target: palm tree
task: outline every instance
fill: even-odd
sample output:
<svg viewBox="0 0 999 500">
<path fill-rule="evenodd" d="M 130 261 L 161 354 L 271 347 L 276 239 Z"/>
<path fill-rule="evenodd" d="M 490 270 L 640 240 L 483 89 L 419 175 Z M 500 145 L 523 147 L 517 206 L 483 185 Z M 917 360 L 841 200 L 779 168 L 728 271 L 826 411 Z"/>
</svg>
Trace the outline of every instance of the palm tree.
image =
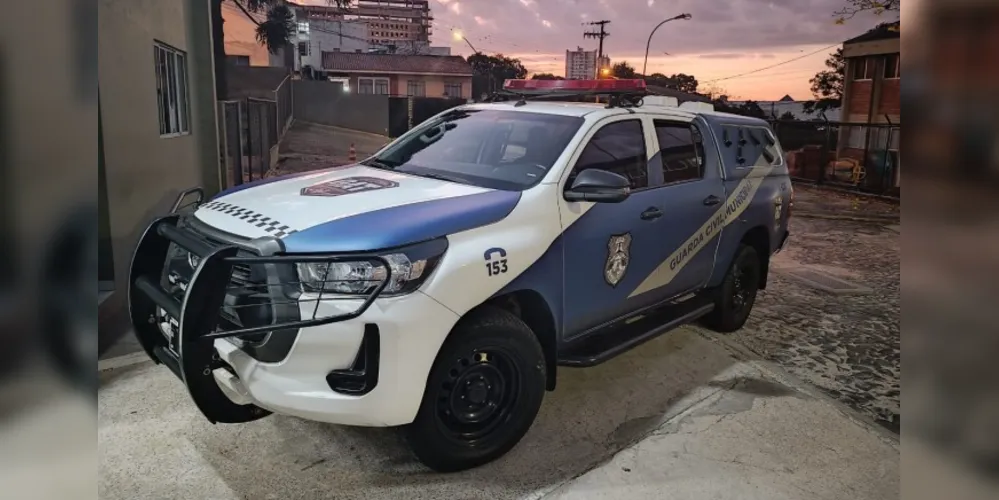
<svg viewBox="0 0 999 500">
<path fill-rule="evenodd" d="M 295 29 L 294 15 L 291 8 L 286 0 L 211 0 L 211 21 L 213 33 L 213 46 L 215 63 L 215 75 L 217 99 L 222 100 L 226 99 L 227 89 L 225 66 L 224 33 L 223 29 L 222 2 L 227 1 L 231 2 L 243 12 L 256 26 L 256 38 L 259 43 L 266 46 L 271 53 L 275 53 L 280 49 L 287 46 Z M 353 0 L 327 0 L 327 4 L 344 10 Z M 265 14 L 264 21 L 258 21 L 254 14 Z"/>
</svg>

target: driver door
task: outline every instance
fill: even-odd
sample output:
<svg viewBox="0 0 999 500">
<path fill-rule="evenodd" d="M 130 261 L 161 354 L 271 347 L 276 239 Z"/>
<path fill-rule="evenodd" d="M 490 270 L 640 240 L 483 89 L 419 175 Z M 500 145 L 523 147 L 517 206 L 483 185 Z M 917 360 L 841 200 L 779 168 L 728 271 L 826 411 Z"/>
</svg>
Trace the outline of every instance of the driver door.
<svg viewBox="0 0 999 500">
<path fill-rule="evenodd" d="M 664 198 L 657 188 L 660 181 L 649 175 L 650 145 L 654 143 L 650 121 L 642 117 L 627 115 L 604 120 L 591 131 L 575 161 L 562 189 L 569 187 L 580 171 L 596 168 L 620 174 L 630 180 L 631 195 L 620 203 L 570 202 L 560 196 L 560 212 L 563 229 L 564 253 L 564 337 L 565 341 L 612 321 L 626 314 L 664 299 L 655 292 L 628 298 L 629 294 L 651 272 L 658 266 L 668 251 L 662 247 L 662 234 L 669 229 L 663 222 Z"/>
</svg>

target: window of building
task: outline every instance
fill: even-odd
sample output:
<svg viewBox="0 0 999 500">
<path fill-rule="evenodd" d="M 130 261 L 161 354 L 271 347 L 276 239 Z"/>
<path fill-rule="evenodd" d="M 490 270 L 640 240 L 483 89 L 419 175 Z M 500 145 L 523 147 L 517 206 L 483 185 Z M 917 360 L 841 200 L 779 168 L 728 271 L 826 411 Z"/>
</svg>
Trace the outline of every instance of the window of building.
<svg viewBox="0 0 999 500">
<path fill-rule="evenodd" d="M 416 80 L 408 80 L 407 85 L 407 96 L 422 97 L 426 97 L 426 85 L 424 81 Z"/>
<path fill-rule="evenodd" d="M 462 92 L 462 83 L 444 83 L 444 92 L 445 96 L 455 98 L 459 98 L 463 97 Z"/>
<path fill-rule="evenodd" d="M 358 78 L 358 94 L 365 94 L 388 95 L 389 80 L 386 78 Z"/>
<path fill-rule="evenodd" d="M 570 187 L 572 182 L 581 171 L 594 168 L 615 172 L 629 179 L 631 189 L 641 189 L 649 187 L 646 147 L 641 120 L 633 119 L 611 123 L 599 129 L 591 138 L 578 159 L 566 185 Z"/>
<path fill-rule="evenodd" d="M 165 45 L 157 43 L 154 47 L 154 59 L 156 75 L 156 87 L 159 118 L 159 132 L 161 136 L 172 136 L 190 133 L 189 115 L 187 70 L 186 63 L 186 53 Z"/>
<path fill-rule="evenodd" d="M 309 23 L 307 22 L 298 22 L 297 25 L 297 31 L 300 33 L 309 33 Z"/>
<path fill-rule="evenodd" d="M 885 59 L 884 78 L 887 79 L 896 79 L 900 78 L 900 54 L 887 55 Z"/>
<path fill-rule="evenodd" d="M 310 47 L 308 42 L 303 41 L 298 43 L 298 52 L 300 56 L 308 56 L 310 52 Z"/>
<path fill-rule="evenodd" d="M 854 149 L 864 149 L 866 145 L 866 127 L 860 126 L 847 126 L 846 143 L 846 147 Z"/>
<path fill-rule="evenodd" d="M 661 184 L 670 184 L 703 178 L 703 162 L 704 154 L 701 136 L 697 128 L 691 124 L 672 122 L 661 120 L 653 120 L 659 144 L 662 172 Z M 659 179 L 653 179 L 652 185 L 660 183 Z M 652 172 L 653 177 L 658 176 L 659 172 Z"/>
<path fill-rule="evenodd" d="M 876 58 L 870 57 L 858 58 L 854 61 L 853 76 L 853 80 L 869 80 L 873 79 L 876 69 Z"/>
<path fill-rule="evenodd" d="M 250 57 L 246 55 L 227 55 L 226 59 L 229 64 L 236 66 L 250 66 Z"/>
</svg>

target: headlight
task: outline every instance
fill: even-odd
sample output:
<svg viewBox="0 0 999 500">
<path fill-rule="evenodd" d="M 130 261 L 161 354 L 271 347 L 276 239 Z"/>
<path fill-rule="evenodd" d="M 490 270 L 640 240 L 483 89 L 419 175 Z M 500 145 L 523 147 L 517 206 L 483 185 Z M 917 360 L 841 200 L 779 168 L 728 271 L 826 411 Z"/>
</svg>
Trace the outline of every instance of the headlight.
<svg viewBox="0 0 999 500">
<path fill-rule="evenodd" d="M 297 264 L 297 270 L 304 292 L 328 292 L 355 295 L 367 295 L 376 289 L 386 278 L 386 267 L 374 260 L 360 260 L 344 262 L 314 262 Z M 446 249 L 446 240 L 435 240 L 406 249 L 388 254 L 380 255 L 389 263 L 390 276 L 382 294 L 399 294 L 414 291 L 429 276 Z"/>
</svg>

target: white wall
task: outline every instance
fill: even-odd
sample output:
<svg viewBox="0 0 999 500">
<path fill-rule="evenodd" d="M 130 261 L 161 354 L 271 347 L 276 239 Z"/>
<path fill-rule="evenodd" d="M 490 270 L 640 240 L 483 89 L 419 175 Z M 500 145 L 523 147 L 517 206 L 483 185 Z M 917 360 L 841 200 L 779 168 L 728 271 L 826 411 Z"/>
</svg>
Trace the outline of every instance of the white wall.
<svg viewBox="0 0 999 500">
<path fill-rule="evenodd" d="M 371 45 L 367 42 L 368 28 L 366 24 L 360 22 L 344 21 L 324 21 L 310 20 L 308 33 L 298 33 L 295 43 L 295 69 L 300 70 L 302 66 L 311 66 L 318 71 L 322 66 L 322 51 L 331 52 L 338 50 L 342 52 L 367 52 Z M 304 56 L 298 56 L 298 42 L 307 42 L 309 46 L 309 54 Z"/>
</svg>

